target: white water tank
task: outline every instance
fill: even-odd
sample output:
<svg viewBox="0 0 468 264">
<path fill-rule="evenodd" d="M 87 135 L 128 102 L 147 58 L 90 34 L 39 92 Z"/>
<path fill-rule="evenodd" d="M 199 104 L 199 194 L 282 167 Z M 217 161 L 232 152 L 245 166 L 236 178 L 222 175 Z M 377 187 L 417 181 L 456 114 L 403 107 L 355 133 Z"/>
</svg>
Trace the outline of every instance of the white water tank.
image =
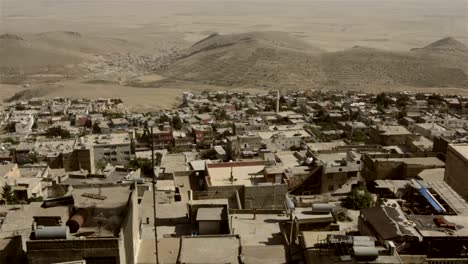
<svg viewBox="0 0 468 264">
<path fill-rule="evenodd" d="M 35 240 L 54 239 L 69 239 L 70 237 L 70 231 L 68 226 L 39 226 L 35 231 Z"/>
<path fill-rule="evenodd" d="M 326 203 L 314 203 L 316 204 L 312 204 L 312 212 L 315 213 L 330 213 L 334 211 L 335 207 L 334 205 Z"/>
</svg>

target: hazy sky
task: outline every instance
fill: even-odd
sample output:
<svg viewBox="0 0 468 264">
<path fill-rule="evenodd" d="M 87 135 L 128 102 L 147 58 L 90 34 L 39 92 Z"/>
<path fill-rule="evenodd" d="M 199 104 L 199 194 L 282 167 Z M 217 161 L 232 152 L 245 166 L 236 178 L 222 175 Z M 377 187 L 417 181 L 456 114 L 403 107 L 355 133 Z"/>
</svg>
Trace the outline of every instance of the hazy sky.
<svg viewBox="0 0 468 264">
<path fill-rule="evenodd" d="M 304 1 L 252 0 L 233 1 L 219 0 L 0 0 L 0 32 L 33 33 L 60 30 L 75 31 L 110 36 L 140 33 L 144 36 L 150 36 L 168 34 L 177 35 L 188 41 L 195 41 L 213 32 L 228 33 L 271 30 L 284 31 L 329 50 L 335 50 L 360 45 L 389 49 L 407 49 L 423 45 L 440 38 L 453 36 L 467 43 L 467 1 L 463 0 L 311 0 Z"/>
</svg>

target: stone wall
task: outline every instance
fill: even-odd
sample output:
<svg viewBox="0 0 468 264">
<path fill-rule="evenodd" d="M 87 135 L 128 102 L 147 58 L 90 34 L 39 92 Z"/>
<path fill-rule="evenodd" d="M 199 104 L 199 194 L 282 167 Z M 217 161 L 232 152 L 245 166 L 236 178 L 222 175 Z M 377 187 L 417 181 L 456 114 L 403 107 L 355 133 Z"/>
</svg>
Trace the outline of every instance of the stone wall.
<svg viewBox="0 0 468 264">
<path fill-rule="evenodd" d="M 262 185 L 246 186 L 244 190 L 244 199 L 245 209 L 252 209 L 256 208 L 261 209 L 275 209 L 284 208 L 284 205 L 286 194 L 288 191 L 288 186 L 285 184 L 275 184 L 271 185 Z"/>
<path fill-rule="evenodd" d="M 105 259 L 116 263 L 120 263 L 119 252 L 119 239 L 115 238 L 101 238 L 99 239 L 86 239 L 80 240 L 76 239 L 70 240 L 31 240 L 26 242 L 28 263 L 33 264 L 51 263 L 81 260 L 89 258 L 96 258 Z"/>
</svg>

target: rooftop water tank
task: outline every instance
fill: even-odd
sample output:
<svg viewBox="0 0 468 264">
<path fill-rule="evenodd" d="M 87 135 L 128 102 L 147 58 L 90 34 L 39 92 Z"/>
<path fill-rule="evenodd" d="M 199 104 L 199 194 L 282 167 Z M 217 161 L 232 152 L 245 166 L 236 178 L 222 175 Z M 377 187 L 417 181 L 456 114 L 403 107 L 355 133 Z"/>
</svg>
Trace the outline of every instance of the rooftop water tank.
<svg viewBox="0 0 468 264">
<path fill-rule="evenodd" d="M 377 248 L 373 247 L 359 246 L 354 246 L 353 248 L 355 259 L 358 261 L 373 261 L 377 259 L 379 255 Z"/>
<path fill-rule="evenodd" d="M 82 226 L 86 223 L 86 219 L 88 215 L 88 213 L 86 209 L 80 209 L 75 212 L 75 213 L 66 223 L 66 225 L 70 228 L 70 232 L 72 233 L 76 233 L 79 229 Z"/>
<path fill-rule="evenodd" d="M 70 235 L 70 231 L 68 226 L 39 226 L 35 231 L 35 239 L 39 240 L 50 239 L 69 239 Z"/>
<path fill-rule="evenodd" d="M 312 212 L 315 213 L 330 213 L 334 211 L 335 207 L 334 205 L 326 203 L 314 203 L 316 204 L 312 204 Z"/>
</svg>

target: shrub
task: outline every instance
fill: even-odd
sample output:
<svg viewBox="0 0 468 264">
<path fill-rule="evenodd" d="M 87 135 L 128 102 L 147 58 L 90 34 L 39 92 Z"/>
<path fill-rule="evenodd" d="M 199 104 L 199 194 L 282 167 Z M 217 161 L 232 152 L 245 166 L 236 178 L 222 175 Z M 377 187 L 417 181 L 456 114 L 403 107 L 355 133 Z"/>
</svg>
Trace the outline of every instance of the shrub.
<svg viewBox="0 0 468 264">
<path fill-rule="evenodd" d="M 348 195 L 345 199 L 342 204 L 345 207 L 349 209 L 358 210 L 371 207 L 374 205 L 373 197 L 372 197 L 371 193 L 366 190 L 362 189 L 353 189 Z"/>
</svg>

